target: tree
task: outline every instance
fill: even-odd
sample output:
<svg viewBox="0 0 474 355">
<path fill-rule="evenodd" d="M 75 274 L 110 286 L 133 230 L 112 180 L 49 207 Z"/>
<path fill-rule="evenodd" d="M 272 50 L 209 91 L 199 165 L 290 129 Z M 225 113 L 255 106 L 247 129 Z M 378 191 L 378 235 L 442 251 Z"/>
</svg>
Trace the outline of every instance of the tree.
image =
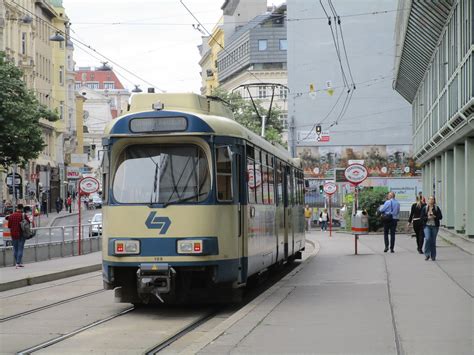
<svg viewBox="0 0 474 355">
<path fill-rule="evenodd" d="M 37 158 L 39 154 L 45 146 L 42 137 L 42 131 L 39 122 L 40 118 L 44 118 L 50 121 L 54 121 L 58 119 L 57 115 L 51 111 L 45 106 L 39 103 L 31 91 L 27 89 L 23 79 L 23 75 L 22 71 L 7 60 L 4 53 L 0 51 L 0 165 L 6 167 L 16 164 L 23 166 L 30 160 Z"/>
<path fill-rule="evenodd" d="M 230 93 L 218 88 L 213 91 L 212 95 L 220 98 L 226 102 L 234 115 L 234 119 L 239 123 L 250 130 L 259 135 L 261 134 L 261 119 L 257 114 L 251 100 L 243 99 L 240 93 L 234 92 Z M 286 145 L 282 142 L 281 135 L 283 128 L 282 124 L 279 118 L 281 111 L 279 107 L 274 104 L 270 116 L 266 119 L 265 130 L 265 137 L 268 141 Z M 266 115 L 269 111 L 264 108 L 259 100 L 255 100 L 256 107 L 261 116 Z"/>
<path fill-rule="evenodd" d="M 366 210 L 368 214 L 369 218 L 369 227 L 371 231 L 376 231 L 383 227 L 381 220 L 377 215 L 377 210 L 384 201 L 388 190 L 387 188 L 364 188 L 359 191 L 359 197 L 358 201 L 360 210 Z M 352 215 L 352 207 L 353 206 L 349 205 L 347 214 L 349 218 L 346 222 L 348 227 L 350 224 L 350 216 Z"/>
</svg>

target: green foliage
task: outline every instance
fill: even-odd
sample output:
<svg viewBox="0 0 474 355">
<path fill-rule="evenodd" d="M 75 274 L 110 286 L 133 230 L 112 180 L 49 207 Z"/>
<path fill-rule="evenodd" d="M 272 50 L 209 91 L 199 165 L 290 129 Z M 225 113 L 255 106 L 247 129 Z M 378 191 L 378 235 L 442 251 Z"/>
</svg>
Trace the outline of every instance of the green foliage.
<svg viewBox="0 0 474 355">
<path fill-rule="evenodd" d="M 359 191 L 359 209 L 367 211 L 369 218 L 369 231 L 376 231 L 383 226 L 379 217 L 377 217 L 377 209 L 384 203 L 387 192 L 387 188 L 377 188 L 373 189 L 369 188 L 366 188 Z M 352 213 L 352 204 L 348 208 L 348 219 L 346 219 L 346 225 L 350 227 L 350 220 Z"/>
<path fill-rule="evenodd" d="M 39 123 L 40 117 L 52 121 L 58 120 L 58 116 L 52 112 L 45 106 L 39 103 L 32 92 L 27 89 L 23 79 L 23 72 L 6 59 L 4 53 L 0 51 L 0 166 L 7 167 L 13 164 L 24 166 L 26 162 L 37 157 L 44 147 L 44 143 L 41 136 L 42 131 Z"/>
<path fill-rule="evenodd" d="M 261 120 L 258 116 L 251 101 L 241 97 L 240 93 L 235 92 L 230 93 L 218 88 L 213 91 L 212 95 L 220 98 L 227 102 L 234 115 L 234 119 L 242 125 L 260 136 L 261 133 Z M 283 127 L 279 118 L 281 111 L 279 107 L 273 104 L 272 111 L 269 118 L 266 119 L 265 132 L 265 139 L 271 142 L 282 144 L 284 144 L 281 139 L 281 134 Z M 255 103 L 260 114 L 262 116 L 267 114 L 268 110 L 263 107 L 261 101 L 255 99 Z"/>
</svg>

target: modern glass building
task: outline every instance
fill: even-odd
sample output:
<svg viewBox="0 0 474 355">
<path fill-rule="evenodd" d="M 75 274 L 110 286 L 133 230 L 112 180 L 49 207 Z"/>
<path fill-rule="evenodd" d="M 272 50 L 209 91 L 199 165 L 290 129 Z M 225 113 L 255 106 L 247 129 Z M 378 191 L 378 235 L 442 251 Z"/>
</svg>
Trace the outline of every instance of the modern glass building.
<svg viewBox="0 0 474 355">
<path fill-rule="evenodd" d="M 396 45 L 397 49 L 394 88 L 412 105 L 413 141 L 414 158 L 422 165 L 423 186 L 424 196 L 435 195 L 444 215 L 443 225 L 459 234 L 474 238 L 474 105 L 473 90 L 474 62 L 473 53 L 474 43 L 473 28 L 474 6 L 472 0 L 451 0 L 435 1 L 399 0 L 396 27 Z"/>
</svg>

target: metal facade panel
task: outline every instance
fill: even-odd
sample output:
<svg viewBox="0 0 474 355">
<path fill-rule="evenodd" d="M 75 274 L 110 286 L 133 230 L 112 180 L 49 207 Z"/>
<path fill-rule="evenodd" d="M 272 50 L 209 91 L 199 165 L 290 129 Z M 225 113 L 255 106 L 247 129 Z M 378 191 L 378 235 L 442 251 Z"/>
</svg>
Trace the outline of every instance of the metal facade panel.
<svg viewBox="0 0 474 355">
<path fill-rule="evenodd" d="M 421 82 L 430 63 L 451 10 L 453 6 L 454 0 L 441 0 L 439 1 L 413 1 L 410 10 L 407 27 L 402 50 L 398 73 L 395 83 L 395 89 L 408 101 L 412 103 Z"/>
</svg>

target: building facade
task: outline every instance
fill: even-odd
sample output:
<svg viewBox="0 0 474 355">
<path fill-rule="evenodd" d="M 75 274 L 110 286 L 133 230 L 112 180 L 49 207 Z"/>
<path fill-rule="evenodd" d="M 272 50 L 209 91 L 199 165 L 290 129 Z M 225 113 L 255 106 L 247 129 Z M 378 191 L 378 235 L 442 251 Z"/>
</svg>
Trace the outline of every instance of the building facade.
<svg viewBox="0 0 474 355">
<path fill-rule="evenodd" d="M 223 18 L 222 16 L 210 34 L 212 35 L 202 37 L 202 44 L 198 46 L 201 57 L 199 64 L 201 68 L 201 95 L 212 95 L 213 90 L 219 86 L 217 65 L 218 55 L 224 46 Z"/>
<path fill-rule="evenodd" d="M 59 196 L 65 198 L 66 191 L 65 180 L 65 156 L 67 144 L 67 138 L 73 136 L 69 131 L 70 118 L 74 117 L 75 95 L 66 89 L 67 69 L 71 70 L 73 44 L 66 41 L 69 22 L 64 10 L 61 0 L 20 0 L 16 3 L 2 0 L 0 4 L 0 49 L 6 53 L 8 59 L 17 65 L 24 73 L 24 79 L 28 88 L 34 91 L 38 101 L 57 113 L 60 118 L 57 122 L 51 122 L 45 119 L 40 120 L 45 147 L 36 160 L 30 162 L 24 169 L 20 169 L 22 180 L 20 199 L 30 203 L 36 200 L 46 200 L 45 204 L 50 208 L 55 198 Z M 5 200 L 10 200 L 11 196 L 4 194 Z M 5 191 L 4 185 L 0 190 Z"/>
<path fill-rule="evenodd" d="M 316 186 L 335 177 L 335 169 L 345 169 L 351 161 L 363 161 L 369 172 L 369 178 L 364 182 L 365 186 L 396 191 L 404 203 L 404 210 L 408 209 L 416 194 L 421 188 L 421 172 L 413 161 L 412 154 L 410 107 L 392 88 L 394 56 L 393 31 L 397 13 L 385 11 L 397 7 L 397 0 L 365 0 L 361 1 L 339 0 L 334 3 L 336 13 L 340 15 L 341 25 L 332 19 L 330 27 L 325 10 L 333 19 L 334 15 L 325 0 L 322 5 L 317 1 L 311 7 L 301 0 L 288 0 L 288 79 L 290 91 L 289 96 L 289 147 L 292 155 L 301 158 L 307 179 L 316 180 Z M 324 195 L 316 191 L 311 202 L 324 203 Z M 350 192 L 350 185 L 342 184 L 338 192 Z M 341 71 L 342 65 L 347 81 L 347 85 Z M 316 126 L 321 126 L 321 132 L 316 133 Z M 341 64 L 335 48 L 339 48 Z M 346 61 L 342 39 L 347 53 Z"/>
<path fill-rule="evenodd" d="M 461 235 L 474 238 L 474 102 L 474 65 L 473 50 L 474 46 L 473 21 L 474 6 L 471 0 L 452 0 L 440 2 L 416 2 L 400 0 L 396 31 L 397 59 L 395 68 L 396 72 L 394 87 L 396 91 L 412 105 L 412 111 L 414 156 L 421 165 L 423 173 L 423 190 L 427 196 L 434 195 L 443 212 L 443 225 Z M 424 21 L 419 21 L 421 13 Z"/>
</svg>

